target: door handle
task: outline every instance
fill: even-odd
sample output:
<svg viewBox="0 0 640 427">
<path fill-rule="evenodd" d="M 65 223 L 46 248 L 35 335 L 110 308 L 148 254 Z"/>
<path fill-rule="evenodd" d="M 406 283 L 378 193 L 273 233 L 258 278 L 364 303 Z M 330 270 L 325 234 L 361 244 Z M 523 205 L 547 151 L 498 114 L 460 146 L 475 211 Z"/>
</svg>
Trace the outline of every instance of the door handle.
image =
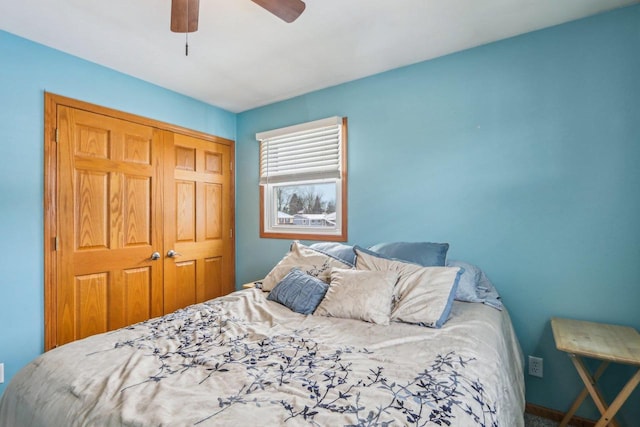
<svg viewBox="0 0 640 427">
<path fill-rule="evenodd" d="M 157 252 L 153 252 L 150 258 L 150 260 L 154 261 L 160 259 L 161 257 L 160 253 L 156 251 Z"/>
<path fill-rule="evenodd" d="M 180 256 L 181 256 L 181 254 L 177 252 L 172 249 L 171 249 L 167 252 L 167 256 L 170 258 L 174 258 Z"/>
</svg>

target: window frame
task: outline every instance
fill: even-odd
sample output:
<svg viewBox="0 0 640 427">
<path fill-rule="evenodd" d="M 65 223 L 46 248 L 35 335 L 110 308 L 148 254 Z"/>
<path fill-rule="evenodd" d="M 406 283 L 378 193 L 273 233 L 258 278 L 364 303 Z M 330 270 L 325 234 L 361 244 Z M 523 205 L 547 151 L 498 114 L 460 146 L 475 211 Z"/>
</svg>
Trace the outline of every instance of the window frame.
<svg viewBox="0 0 640 427">
<path fill-rule="evenodd" d="M 340 172 L 338 178 L 287 180 L 271 183 L 259 183 L 260 238 L 270 238 L 296 240 L 347 241 L 348 231 L 348 203 L 347 190 L 348 186 L 347 161 L 347 135 L 348 121 L 346 117 L 341 117 L 340 161 Z M 268 224 L 274 215 L 269 213 L 274 203 L 275 188 L 280 186 L 301 185 L 309 185 L 330 182 L 336 182 L 336 227 L 330 231 L 320 227 L 302 227 L 293 225 L 289 226 L 282 224 Z M 309 122 L 303 124 L 281 129 L 283 135 L 288 133 L 287 129 L 307 126 L 311 128 L 315 122 Z M 260 133 L 255 138 L 261 143 Z M 259 158 L 259 169 L 261 165 L 261 159 Z"/>
</svg>

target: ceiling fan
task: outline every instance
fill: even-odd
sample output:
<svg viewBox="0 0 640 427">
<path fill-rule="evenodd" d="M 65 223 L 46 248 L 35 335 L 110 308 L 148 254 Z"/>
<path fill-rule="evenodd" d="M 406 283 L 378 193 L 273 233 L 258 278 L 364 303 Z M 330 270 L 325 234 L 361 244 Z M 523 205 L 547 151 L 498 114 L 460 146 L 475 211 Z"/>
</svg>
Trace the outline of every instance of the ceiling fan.
<svg viewBox="0 0 640 427">
<path fill-rule="evenodd" d="M 171 15 L 171 31 L 181 33 L 197 32 L 198 26 L 199 0 L 172 0 Z M 290 23 L 296 20 L 304 10 L 306 6 L 304 2 L 300 0 L 252 0 L 252 1 L 286 22 Z"/>
</svg>

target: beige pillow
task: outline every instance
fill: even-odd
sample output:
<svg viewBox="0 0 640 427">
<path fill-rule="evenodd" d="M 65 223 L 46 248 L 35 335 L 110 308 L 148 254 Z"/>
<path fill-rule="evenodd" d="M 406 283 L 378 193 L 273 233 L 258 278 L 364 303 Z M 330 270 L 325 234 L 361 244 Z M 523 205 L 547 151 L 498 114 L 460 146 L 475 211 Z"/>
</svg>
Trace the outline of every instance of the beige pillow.
<svg viewBox="0 0 640 427">
<path fill-rule="evenodd" d="M 392 301 L 393 289 L 398 277 L 397 273 L 390 271 L 361 271 L 350 269 L 344 269 L 332 268 L 331 273 L 331 282 L 324 298 L 316 309 L 313 315 L 327 316 L 362 320 L 373 323 L 385 325 L 389 325 Z"/>
<path fill-rule="evenodd" d="M 360 270 L 381 271 L 392 271 L 400 275 L 394 290 L 391 320 L 419 324 L 430 327 L 439 328 L 445 323 L 449 315 L 462 269 L 458 267 L 423 267 L 419 265 L 385 258 L 372 252 L 356 247 L 356 269 Z"/>
<path fill-rule="evenodd" d="M 330 278 L 330 272 L 332 267 L 345 268 L 352 268 L 352 266 L 342 261 L 310 248 L 294 240 L 291 246 L 290 250 L 283 258 L 267 275 L 262 281 L 262 289 L 265 291 L 270 291 L 290 272 L 292 268 L 297 268 L 309 275 L 315 277 L 328 283 Z"/>
</svg>

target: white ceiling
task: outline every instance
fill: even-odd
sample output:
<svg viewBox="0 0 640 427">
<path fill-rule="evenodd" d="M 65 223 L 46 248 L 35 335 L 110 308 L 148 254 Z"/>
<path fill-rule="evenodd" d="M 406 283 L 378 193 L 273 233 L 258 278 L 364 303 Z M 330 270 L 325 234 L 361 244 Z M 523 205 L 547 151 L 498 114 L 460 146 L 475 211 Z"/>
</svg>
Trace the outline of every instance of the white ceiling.
<svg viewBox="0 0 640 427">
<path fill-rule="evenodd" d="M 189 57 L 184 54 L 185 35 L 170 32 L 170 0 L 0 0 L 0 29 L 12 33 L 234 112 L 239 112 L 330 86 L 520 34 L 640 2 L 640 0 L 306 0 L 306 10 L 296 22 L 287 24 L 249 0 L 200 0 L 199 31 L 189 35 Z"/>
</svg>

